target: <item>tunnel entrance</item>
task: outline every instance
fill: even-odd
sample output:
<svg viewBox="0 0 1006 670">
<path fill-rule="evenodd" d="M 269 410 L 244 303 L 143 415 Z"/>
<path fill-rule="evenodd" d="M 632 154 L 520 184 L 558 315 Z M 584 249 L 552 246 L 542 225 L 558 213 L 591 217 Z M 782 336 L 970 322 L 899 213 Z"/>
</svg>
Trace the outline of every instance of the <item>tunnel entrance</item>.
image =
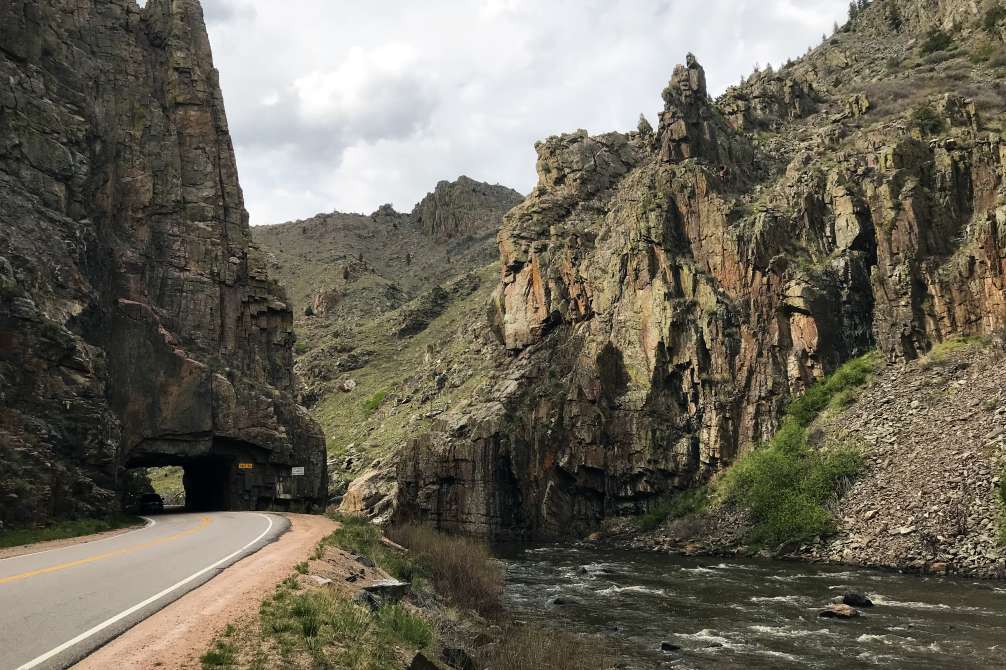
<svg viewBox="0 0 1006 670">
<path fill-rule="evenodd" d="M 171 466 L 176 475 L 180 469 L 185 510 L 194 512 L 271 509 L 283 506 L 285 485 L 289 477 L 290 468 L 273 464 L 268 461 L 269 451 L 251 444 L 217 438 L 213 440 L 209 449 L 198 449 L 198 443 L 163 440 L 144 442 L 131 453 L 126 468 L 147 469 L 151 472 L 160 472 Z M 125 497 L 135 498 L 137 493 L 134 487 Z M 156 485 L 147 490 L 161 493 Z M 126 500 L 123 505 L 128 507 L 130 500 Z M 172 504 L 165 498 L 165 505 Z"/>
<path fill-rule="evenodd" d="M 232 460 L 220 458 L 208 458 L 183 464 L 183 482 L 186 503 L 185 508 L 189 511 L 223 511 L 235 508 L 231 496 L 230 474 L 235 465 Z"/>
</svg>

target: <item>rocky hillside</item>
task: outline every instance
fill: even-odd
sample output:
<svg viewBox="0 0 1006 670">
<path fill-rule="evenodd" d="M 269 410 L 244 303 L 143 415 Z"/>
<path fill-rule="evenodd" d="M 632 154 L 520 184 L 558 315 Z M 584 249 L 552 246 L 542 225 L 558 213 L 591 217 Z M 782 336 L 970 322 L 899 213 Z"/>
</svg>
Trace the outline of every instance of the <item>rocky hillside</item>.
<svg viewBox="0 0 1006 670">
<path fill-rule="evenodd" d="M 254 239 L 273 255 L 273 273 L 289 290 L 298 314 L 334 318 L 373 318 L 376 314 L 396 309 L 443 281 L 496 260 L 497 254 L 495 240 L 503 214 L 523 199 L 519 193 L 503 186 L 485 184 L 463 176 L 452 182 L 442 181 L 409 213 L 399 213 L 386 204 L 370 215 L 338 213 L 322 214 L 309 219 L 253 228 Z"/>
<path fill-rule="evenodd" d="M 834 503 L 834 533 L 828 537 L 769 548 L 769 554 L 937 574 L 955 574 L 999 578 L 1006 577 L 1006 509 L 1003 504 L 1006 487 L 1006 401 L 1002 370 L 1006 348 L 1002 339 L 970 338 L 944 341 L 918 360 L 897 362 L 879 369 L 874 379 L 841 411 L 830 410 L 811 426 L 815 443 L 861 444 L 866 460 L 864 472 Z M 609 538 L 637 549 L 723 554 L 765 552 L 747 541 L 751 521 L 729 506 L 710 506 L 698 512 L 672 519 L 651 532 L 633 533 L 632 524 L 614 523 Z"/>
<path fill-rule="evenodd" d="M 370 215 L 332 213 L 307 220 L 253 228 L 254 237 L 273 257 L 275 274 L 291 287 L 297 314 L 295 325 L 299 337 L 296 369 L 303 381 L 302 398 L 325 429 L 331 461 L 332 494 L 341 495 L 349 481 L 367 471 L 380 482 L 375 500 L 388 500 L 393 470 L 388 457 L 403 445 L 409 435 L 427 430 L 438 413 L 466 396 L 488 376 L 502 355 L 484 324 L 485 306 L 499 276 L 496 237 L 504 214 L 523 199 L 513 190 L 461 177 L 453 182 L 442 181 L 409 213 L 398 213 L 386 205 Z"/>
<path fill-rule="evenodd" d="M 134 0 L 13 0 L 0 5 L 0 215 L 0 445 L 0 522 L 8 526 L 117 510 L 124 466 L 202 458 L 249 458 L 262 466 L 231 484 L 250 497 L 241 504 L 255 507 L 283 497 L 283 506 L 307 506 L 325 499 L 326 477 L 322 435 L 316 423 L 294 401 L 292 313 L 282 290 L 268 277 L 265 260 L 251 240 L 219 86 L 198 0 L 149 0 L 142 10 Z M 306 466 L 308 475 L 284 481 L 292 464 Z"/>
<path fill-rule="evenodd" d="M 440 414 L 430 432 L 411 439 L 398 465 L 398 511 L 449 529 L 489 535 L 522 534 L 557 535 L 588 530 L 608 516 L 641 511 L 662 495 L 701 483 L 775 432 L 784 404 L 847 359 L 875 348 L 890 362 L 915 359 L 951 336 L 995 334 L 1006 326 L 1006 187 L 1006 143 L 1003 139 L 1006 14 L 994 1 L 875 0 L 817 49 L 777 70 L 759 71 L 715 101 L 708 96 L 703 69 L 692 55 L 673 72 L 655 130 L 643 119 L 637 132 L 561 135 L 537 144 L 539 184 L 526 200 L 507 215 L 499 237 L 502 271 L 488 322 L 510 357 L 483 399 Z"/>
</svg>

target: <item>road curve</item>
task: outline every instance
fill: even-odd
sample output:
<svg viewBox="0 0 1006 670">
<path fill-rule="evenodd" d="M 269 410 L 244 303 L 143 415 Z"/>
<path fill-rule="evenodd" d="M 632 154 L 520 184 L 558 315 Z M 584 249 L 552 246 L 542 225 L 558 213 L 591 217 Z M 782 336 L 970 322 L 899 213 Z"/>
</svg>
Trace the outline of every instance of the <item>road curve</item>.
<svg viewBox="0 0 1006 670">
<path fill-rule="evenodd" d="M 290 526 L 282 516 L 251 512 L 173 513 L 150 518 L 146 527 L 101 540 L 0 560 L 0 670 L 17 670 L 65 668 L 130 627 L 215 576 L 226 567 L 273 541 Z"/>
</svg>

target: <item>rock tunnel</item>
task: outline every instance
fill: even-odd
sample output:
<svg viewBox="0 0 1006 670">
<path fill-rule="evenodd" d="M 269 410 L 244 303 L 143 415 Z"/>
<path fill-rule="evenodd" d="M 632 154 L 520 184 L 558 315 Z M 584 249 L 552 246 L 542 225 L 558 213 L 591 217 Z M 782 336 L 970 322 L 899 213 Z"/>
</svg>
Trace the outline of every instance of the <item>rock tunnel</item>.
<svg viewBox="0 0 1006 670">
<path fill-rule="evenodd" d="M 146 441 L 131 451 L 125 465 L 126 469 L 172 466 L 179 466 L 184 470 L 182 481 L 185 493 L 185 510 L 190 511 L 209 511 L 287 509 L 293 497 L 289 495 L 291 467 L 269 462 L 270 450 L 248 443 L 218 438 L 212 438 L 207 449 L 200 441 L 166 440 Z"/>
</svg>

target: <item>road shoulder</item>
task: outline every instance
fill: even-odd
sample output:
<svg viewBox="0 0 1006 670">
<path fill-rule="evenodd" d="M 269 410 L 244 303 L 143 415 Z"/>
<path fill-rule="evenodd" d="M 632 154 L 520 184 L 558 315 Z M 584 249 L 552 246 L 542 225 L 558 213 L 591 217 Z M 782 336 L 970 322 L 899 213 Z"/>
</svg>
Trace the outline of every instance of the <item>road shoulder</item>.
<svg viewBox="0 0 1006 670">
<path fill-rule="evenodd" d="M 199 657 L 229 623 L 257 613 L 262 597 L 293 571 L 295 565 L 309 555 L 319 541 L 337 528 L 336 522 L 321 516 L 286 514 L 292 527 L 273 543 L 231 565 L 201 587 L 193 590 L 131 628 L 74 666 L 74 670 L 100 670 L 113 667 L 119 670 L 157 668 L 200 668 Z"/>
<path fill-rule="evenodd" d="M 86 535 L 49 540 L 4 548 L 0 549 L 0 560 L 41 553 L 76 545 L 97 542 L 148 528 L 155 523 L 153 519 L 142 517 L 144 522 L 107 531 Z"/>
</svg>

